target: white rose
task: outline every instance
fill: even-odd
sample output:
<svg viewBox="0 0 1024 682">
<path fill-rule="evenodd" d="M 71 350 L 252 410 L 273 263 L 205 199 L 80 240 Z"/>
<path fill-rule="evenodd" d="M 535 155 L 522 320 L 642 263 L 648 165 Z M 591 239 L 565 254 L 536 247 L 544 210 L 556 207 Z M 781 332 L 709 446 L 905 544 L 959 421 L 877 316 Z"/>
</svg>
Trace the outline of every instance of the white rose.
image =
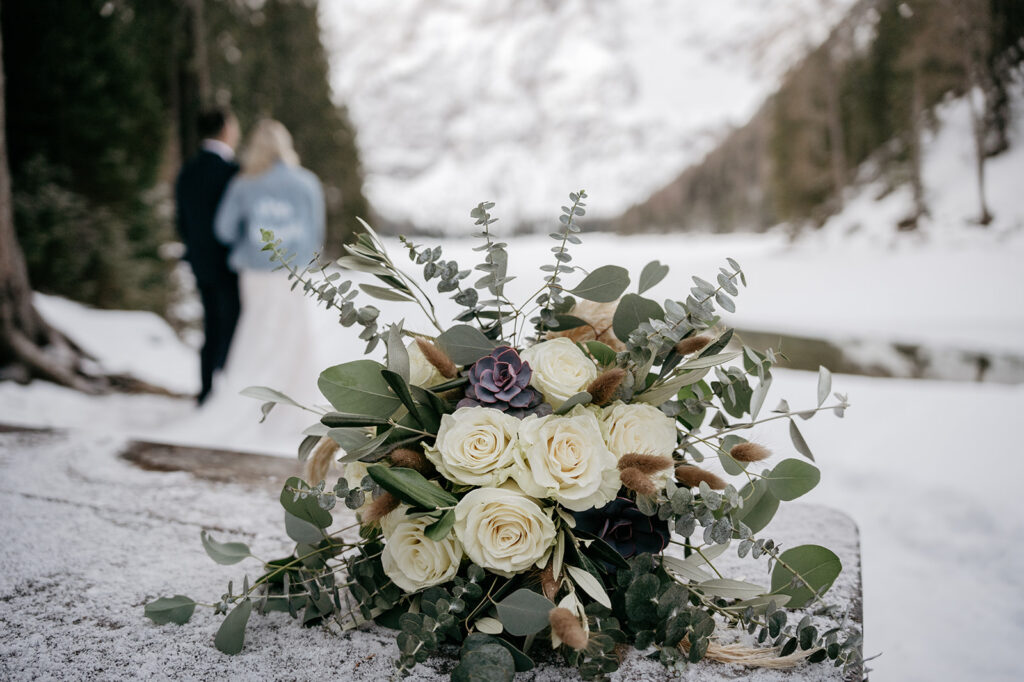
<svg viewBox="0 0 1024 682">
<path fill-rule="evenodd" d="M 677 445 L 677 433 L 675 421 L 653 406 L 641 403 L 631 404 L 617 402 L 604 409 L 601 425 L 603 434 L 609 450 L 617 457 L 633 453 L 671 457 Z M 670 467 L 653 475 L 652 479 L 659 488 L 664 487 L 674 470 Z"/>
<path fill-rule="evenodd" d="M 449 581 L 456 575 L 463 556 L 463 550 L 458 540 L 450 534 L 439 542 L 426 538 L 424 528 L 435 520 L 431 517 L 422 516 L 417 518 L 407 518 L 391 526 L 381 558 L 382 566 L 385 573 L 393 582 L 406 592 L 414 592 Z"/>
<path fill-rule="evenodd" d="M 446 479 L 460 484 L 478 486 L 497 486 L 504 482 L 510 475 L 519 420 L 496 409 L 484 407 L 464 407 L 442 417 L 434 446 L 425 448 L 426 456 Z"/>
<path fill-rule="evenodd" d="M 597 376 L 597 368 L 593 361 L 584 354 L 574 342 L 567 338 L 558 338 L 539 343 L 525 350 L 520 354 L 522 359 L 529 364 L 532 370 L 531 385 L 542 393 L 546 402 L 557 408 L 570 397 L 584 390 Z"/>
<path fill-rule="evenodd" d="M 519 446 L 515 451 L 516 464 L 511 475 L 527 494 L 540 498 L 553 498 L 569 509 L 579 511 L 602 506 L 615 498 L 620 486 L 616 465 L 617 459 L 605 444 L 598 421 L 592 411 L 577 407 L 567 416 L 550 415 L 539 418 L 533 415 L 521 421 L 519 432 Z"/>
<path fill-rule="evenodd" d="M 406 348 L 409 356 L 410 372 L 409 383 L 424 388 L 428 388 L 447 381 L 437 368 L 429 362 L 414 339 Z"/>
<path fill-rule="evenodd" d="M 534 500 L 515 490 L 496 488 L 477 488 L 464 496 L 456 506 L 454 530 L 466 553 L 474 563 L 506 578 L 511 577 L 533 565 L 539 568 L 546 562 L 555 540 L 555 526 L 550 517 Z"/>
</svg>

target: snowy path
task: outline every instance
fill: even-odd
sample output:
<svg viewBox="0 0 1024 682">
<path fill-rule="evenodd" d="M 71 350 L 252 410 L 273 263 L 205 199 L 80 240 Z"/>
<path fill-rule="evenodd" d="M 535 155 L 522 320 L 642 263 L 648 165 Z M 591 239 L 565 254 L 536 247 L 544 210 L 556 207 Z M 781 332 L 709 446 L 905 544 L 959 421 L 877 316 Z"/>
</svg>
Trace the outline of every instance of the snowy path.
<svg viewBox="0 0 1024 682">
<path fill-rule="evenodd" d="M 232 658 L 218 652 L 211 642 L 221 619 L 200 608 L 186 626 L 155 625 L 143 617 L 142 605 L 155 597 L 182 593 L 199 600 L 215 600 L 232 578 L 237 585 L 245 569 L 256 571 L 255 561 L 227 567 L 214 564 L 200 547 L 199 529 L 211 529 L 218 540 L 235 538 L 249 543 L 254 553 L 268 558 L 286 552 L 279 504 L 263 487 L 213 483 L 188 474 L 141 471 L 116 456 L 125 444 L 122 439 L 79 432 L 55 433 L 0 432 L 0 501 L 5 511 L 0 527 L 0 629 L 0 676 L 4 679 L 323 679 L 378 680 L 387 678 L 397 652 L 392 633 L 377 627 L 333 636 L 322 628 L 304 629 L 280 612 L 251 619 L 243 653 Z M 794 505 L 781 512 L 774 535 L 789 546 L 810 541 L 827 544 L 839 553 L 846 569 L 829 595 L 829 601 L 847 605 L 860 598 L 856 529 L 846 517 L 828 509 Z M 793 674 L 760 670 L 746 680 L 842 680 L 841 672 L 825 665 L 805 667 Z M 660 665 L 631 654 L 617 680 L 668 680 Z M 683 679 L 709 681 L 734 679 L 741 670 L 713 663 L 691 667 Z M 571 677 L 571 672 L 548 664 L 516 679 L 555 682 Z M 417 668 L 411 680 L 439 680 L 451 662 L 435 660 Z M 752 572 L 759 565 L 748 559 L 742 565 Z"/>
</svg>

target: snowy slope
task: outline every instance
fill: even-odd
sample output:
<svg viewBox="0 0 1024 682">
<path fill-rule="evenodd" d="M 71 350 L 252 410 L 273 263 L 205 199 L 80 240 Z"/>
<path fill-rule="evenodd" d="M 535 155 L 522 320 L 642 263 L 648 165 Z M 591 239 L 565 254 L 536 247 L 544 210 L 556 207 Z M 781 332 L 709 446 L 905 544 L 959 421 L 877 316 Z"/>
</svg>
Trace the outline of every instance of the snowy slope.
<svg viewBox="0 0 1024 682">
<path fill-rule="evenodd" d="M 366 171 L 366 195 L 386 218 L 457 233 L 468 231 L 467 210 L 484 199 L 497 201 L 503 227 L 554 218 L 566 192 L 583 187 L 592 195 L 592 214 L 610 216 L 639 201 L 708 151 L 727 126 L 742 123 L 777 83 L 778 77 L 807 47 L 822 40 L 853 0 L 678 0 L 611 0 L 604 2 L 524 0 L 402 0 L 384 3 L 374 0 L 321 2 L 325 39 L 332 56 L 332 79 L 337 96 L 350 107 Z"/>
</svg>

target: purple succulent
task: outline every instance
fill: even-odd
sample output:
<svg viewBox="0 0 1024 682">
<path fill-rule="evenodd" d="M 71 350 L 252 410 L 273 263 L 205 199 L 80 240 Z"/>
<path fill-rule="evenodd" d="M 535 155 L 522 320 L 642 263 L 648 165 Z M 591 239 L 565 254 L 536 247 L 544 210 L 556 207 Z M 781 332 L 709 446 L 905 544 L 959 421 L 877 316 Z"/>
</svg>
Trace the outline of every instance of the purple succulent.
<svg viewBox="0 0 1024 682">
<path fill-rule="evenodd" d="M 529 363 L 523 361 L 516 350 L 508 346 L 501 346 L 473 364 L 467 375 L 469 383 L 466 389 L 466 397 L 459 402 L 457 407 L 483 406 L 500 410 L 514 416 L 521 418 L 529 414 L 543 415 L 551 412 L 551 407 L 543 402 L 541 394 L 528 385 L 533 375 Z"/>
</svg>

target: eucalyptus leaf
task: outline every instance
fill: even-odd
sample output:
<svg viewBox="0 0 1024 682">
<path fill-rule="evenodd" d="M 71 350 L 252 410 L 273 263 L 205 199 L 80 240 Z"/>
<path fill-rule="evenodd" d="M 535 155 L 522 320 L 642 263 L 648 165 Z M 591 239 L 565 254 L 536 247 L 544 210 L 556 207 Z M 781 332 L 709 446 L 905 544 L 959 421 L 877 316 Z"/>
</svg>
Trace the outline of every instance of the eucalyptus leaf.
<svg viewBox="0 0 1024 682">
<path fill-rule="evenodd" d="M 467 325 L 455 325 L 438 336 L 436 340 L 437 344 L 448 356 L 455 363 L 461 365 L 469 365 L 489 354 L 495 347 L 495 343 L 489 339 L 477 328 Z"/>
<path fill-rule="evenodd" d="M 624 342 L 628 341 L 629 336 L 639 325 L 652 319 L 664 320 L 664 312 L 661 307 L 656 301 L 631 293 L 622 297 L 617 306 L 613 318 L 613 331 L 616 337 Z"/>
<path fill-rule="evenodd" d="M 231 542 L 223 543 L 213 540 L 205 530 L 201 530 L 201 540 L 204 548 L 209 556 L 217 563 L 223 565 L 232 565 L 243 560 L 251 555 L 250 549 L 246 544 L 238 542 Z"/>
<path fill-rule="evenodd" d="M 596 302 L 610 302 L 619 298 L 629 285 L 629 273 L 624 267 L 613 265 L 607 265 L 595 269 L 582 280 L 570 293 L 581 298 Z"/>
<path fill-rule="evenodd" d="M 380 363 L 367 359 L 361 359 L 328 368 L 321 373 L 318 382 L 319 389 L 338 412 L 353 414 L 365 414 L 383 418 L 390 417 L 402 403 L 390 388 L 380 373 L 384 368 Z"/>
<path fill-rule="evenodd" d="M 765 528 L 772 519 L 777 511 L 781 501 L 771 491 L 767 482 L 762 479 L 756 479 L 753 483 L 749 483 L 740 491 L 740 495 L 744 500 L 743 508 L 733 513 L 736 522 L 741 522 L 748 526 L 753 533 L 759 532 Z"/>
<path fill-rule="evenodd" d="M 597 341 L 586 341 L 584 344 L 589 352 L 597 361 L 600 365 L 604 366 L 613 365 L 616 361 L 616 352 L 604 343 Z"/>
<path fill-rule="evenodd" d="M 335 262 L 337 266 L 347 270 L 363 272 L 376 275 L 388 275 L 392 272 L 376 261 L 357 255 L 349 255 L 338 258 Z"/>
<path fill-rule="evenodd" d="M 256 399 L 274 403 L 286 404 L 303 409 L 309 409 L 304 406 L 285 394 L 274 389 L 262 386 L 251 386 L 240 391 L 240 395 Z"/>
<path fill-rule="evenodd" d="M 297 477 L 290 477 L 284 485 L 279 500 L 286 511 L 299 518 L 310 523 L 318 528 L 325 528 L 329 526 L 333 519 L 329 512 L 320 507 L 315 494 L 310 493 L 305 496 L 295 494 L 295 490 L 309 489 L 303 480 Z"/>
<path fill-rule="evenodd" d="M 408 382 L 410 379 L 410 357 L 402 338 L 402 323 L 398 323 L 390 326 L 388 332 L 386 344 L 387 354 L 387 369 L 401 376 L 404 381 Z"/>
<path fill-rule="evenodd" d="M 634 401 L 641 402 L 657 406 L 668 400 L 675 398 L 681 388 L 700 382 L 708 372 L 708 367 L 684 372 L 660 384 L 655 384 L 650 388 L 636 395 Z"/>
<path fill-rule="evenodd" d="M 661 264 L 658 260 L 654 260 L 645 265 L 640 275 L 638 285 L 638 294 L 642 294 L 646 291 L 662 281 L 669 271 L 669 266 Z"/>
<path fill-rule="evenodd" d="M 549 625 L 548 614 L 556 605 L 545 597 L 529 589 L 521 588 L 496 604 L 498 617 L 506 631 L 513 636 L 523 636 L 535 634 Z"/>
<path fill-rule="evenodd" d="M 476 620 L 473 625 L 480 632 L 493 635 L 499 635 L 503 632 L 503 627 L 500 621 L 492 617 L 484 617 Z"/>
<path fill-rule="evenodd" d="M 297 543 L 302 543 L 312 545 L 317 543 L 323 540 L 323 533 L 316 526 L 285 511 L 285 529 L 288 536 Z"/>
<path fill-rule="evenodd" d="M 157 624 L 175 623 L 180 625 L 186 623 L 191 617 L 195 609 L 196 602 L 187 596 L 181 595 L 160 598 L 146 604 L 144 610 L 144 615 Z"/>
<path fill-rule="evenodd" d="M 688 581 L 703 582 L 713 579 L 712 575 L 694 564 L 683 559 L 668 555 L 662 555 L 662 564 L 666 571 L 678 577 Z"/>
<path fill-rule="evenodd" d="M 796 608 L 802 607 L 811 601 L 816 593 L 819 597 L 829 589 L 842 570 L 840 558 L 827 548 L 816 545 L 803 545 L 787 550 L 781 554 L 772 572 L 772 593 L 791 596 L 788 606 Z M 813 588 L 813 592 L 798 579 L 798 584 L 793 586 L 794 571 L 798 574 Z"/>
<path fill-rule="evenodd" d="M 723 353 L 707 356 L 703 355 L 685 362 L 680 365 L 681 369 L 689 370 L 715 367 L 732 361 L 741 355 L 743 351 L 732 351 L 734 352 Z"/>
<path fill-rule="evenodd" d="M 576 405 L 585 405 L 590 403 L 592 399 L 591 394 L 585 391 L 581 391 L 568 398 L 558 409 L 554 411 L 554 414 L 559 415 L 564 415 L 571 411 Z"/>
<path fill-rule="evenodd" d="M 218 630 L 215 639 L 215 647 L 224 653 L 231 655 L 238 654 L 244 646 L 245 631 L 252 609 L 252 601 L 248 597 L 239 603 L 226 617 Z"/>
<path fill-rule="evenodd" d="M 780 501 L 791 501 L 808 492 L 816 486 L 820 479 L 820 472 L 816 467 L 801 460 L 790 458 L 779 463 L 772 469 L 767 478 L 767 482 L 771 491 Z"/>
<path fill-rule="evenodd" d="M 789 433 L 794 446 L 798 452 L 812 461 L 815 461 L 812 453 L 802 434 L 797 426 L 795 421 L 791 419 L 789 421 Z"/>
<path fill-rule="evenodd" d="M 823 366 L 819 366 L 819 371 L 817 391 L 818 404 L 819 408 L 825 401 L 831 391 L 832 377 L 830 371 Z"/>
</svg>

